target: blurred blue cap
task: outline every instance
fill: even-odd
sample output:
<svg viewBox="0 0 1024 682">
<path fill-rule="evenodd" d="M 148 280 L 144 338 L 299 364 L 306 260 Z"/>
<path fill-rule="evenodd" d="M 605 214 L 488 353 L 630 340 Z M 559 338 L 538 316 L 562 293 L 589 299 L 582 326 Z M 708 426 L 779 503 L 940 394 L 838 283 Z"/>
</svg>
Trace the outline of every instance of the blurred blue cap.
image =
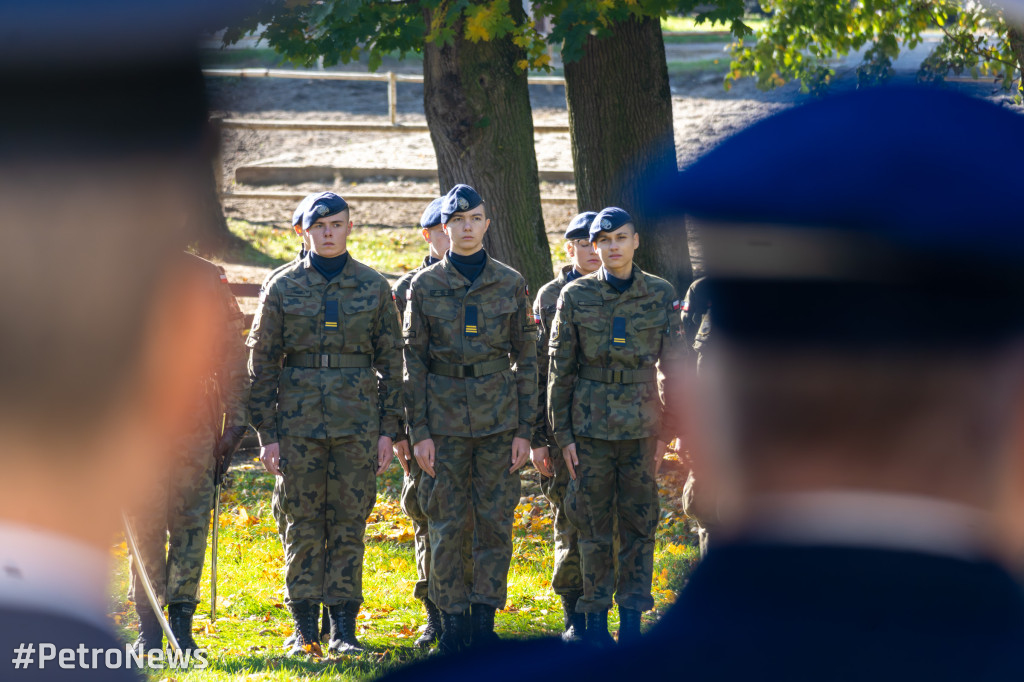
<svg viewBox="0 0 1024 682">
<path fill-rule="evenodd" d="M 323 192 L 312 196 L 302 216 L 302 223 L 303 229 L 309 229 L 318 219 L 339 213 L 348 209 L 348 204 L 343 198 L 332 192 Z"/>
<path fill-rule="evenodd" d="M 563 237 L 567 240 L 589 239 L 590 233 L 590 227 L 597 213 L 592 211 L 588 211 L 576 215 L 570 222 Z"/>
<path fill-rule="evenodd" d="M 447 223 L 453 214 L 471 210 L 482 204 L 483 200 L 474 188 L 464 184 L 457 184 L 444 196 L 440 211 L 442 223 Z"/>
<path fill-rule="evenodd" d="M 1024 231 L 1016 200 L 1024 181 L 1024 167 L 1012 150 L 1024 148 L 1024 117 L 986 101 L 932 88 L 882 88 L 843 94 L 783 111 L 733 136 L 657 189 L 653 202 L 657 211 L 676 216 L 681 231 L 684 214 L 695 228 L 703 250 L 715 329 L 742 341 L 866 345 L 987 343 L 1024 330 Z"/>
<path fill-rule="evenodd" d="M 431 228 L 442 224 L 441 215 L 441 206 L 445 197 L 438 197 L 431 201 L 425 209 L 421 216 L 419 224 L 423 228 Z"/>
</svg>

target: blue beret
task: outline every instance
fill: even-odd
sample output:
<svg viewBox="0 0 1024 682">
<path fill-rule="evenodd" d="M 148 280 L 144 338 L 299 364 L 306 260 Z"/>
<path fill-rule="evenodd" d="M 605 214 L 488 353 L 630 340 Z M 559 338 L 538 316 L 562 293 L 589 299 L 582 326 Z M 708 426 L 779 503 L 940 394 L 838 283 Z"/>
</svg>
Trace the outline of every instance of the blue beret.
<svg viewBox="0 0 1024 682">
<path fill-rule="evenodd" d="M 565 240 L 589 239 L 590 231 L 590 227 L 597 213 L 592 211 L 577 214 L 570 222 L 564 236 Z"/>
<path fill-rule="evenodd" d="M 985 101 L 942 90 L 888 87 L 846 93 L 781 112 L 736 134 L 659 188 L 653 203 L 663 211 L 692 220 L 703 249 L 715 328 L 742 341 L 866 346 L 990 343 L 1024 331 L 1024 233 L 1014 198 L 1024 184 L 1024 167 L 1009 150 L 1024 148 L 1024 117 Z"/>
<path fill-rule="evenodd" d="M 291 225 L 302 225 L 302 217 L 311 201 L 318 197 L 320 193 L 312 193 L 303 198 L 298 205 L 293 213 Z"/>
<path fill-rule="evenodd" d="M 444 196 L 440 212 L 442 222 L 446 224 L 454 213 L 468 211 L 482 204 L 483 200 L 477 192 L 470 186 L 463 184 L 456 185 Z"/>
<path fill-rule="evenodd" d="M 616 207 L 608 207 L 603 209 L 594 217 L 589 229 L 589 237 L 591 241 L 594 241 L 599 233 L 605 231 L 614 231 L 626 224 L 633 222 L 629 214 L 623 209 Z"/>
<path fill-rule="evenodd" d="M 332 192 L 324 192 L 313 196 L 302 216 L 302 224 L 304 229 L 307 229 L 315 223 L 320 218 L 336 214 L 348 209 L 348 205 L 343 198 Z"/>
<path fill-rule="evenodd" d="M 420 226 L 423 228 L 431 228 L 441 224 L 441 207 L 444 197 L 438 197 L 431 201 L 422 214 L 420 220 Z"/>
</svg>

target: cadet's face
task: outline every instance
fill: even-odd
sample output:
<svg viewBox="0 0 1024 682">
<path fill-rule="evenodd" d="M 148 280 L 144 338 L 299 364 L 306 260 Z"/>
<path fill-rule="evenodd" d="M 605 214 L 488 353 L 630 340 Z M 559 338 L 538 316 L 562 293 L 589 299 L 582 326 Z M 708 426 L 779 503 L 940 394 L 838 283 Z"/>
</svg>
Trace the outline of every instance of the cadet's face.
<svg viewBox="0 0 1024 682">
<path fill-rule="evenodd" d="M 440 259 L 445 254 L 450 247 L 450 240 L 448 235 L 442 226 L 439 225 L 431 228 L 424 228 L 422 232 L 424 240 L 430 245 L 430 254 L 435 257 Z"/>
<path fill-rule="evenodd" d="M 628 223 L 613 231 L 599 233 L 595 241 L 594 245 L 605 268 L 613 273 L 618 270 L 631 266 L 634 253 L 639 244 L 639 237 L 635 232 L 632 224 Z"/>
<path fill-rule="evenodd" d="M 586 239 L 577 239 L 566 242 L 566 252 L 572 264 L 576 270 L 582 274 L 589 274 L 599 269 L 602 263 L 593 244 Z"/>
<path fill-rule="evenodd" d="M 453 252 L 460 255 L 471 255 L 479 251 L 490 221 L 486 218 L 483 204 L 469 211 L 456 213 L 451 216 L 448 223 L 443 226 L 450 240 L 450 247 Z"/>
<path fill-rule="evenodd" d="M 320 257 L 329 258 L 339 256 L 347 251 L 347 238 L 351 231 L 353 225 L 349 219 L 349 214 L 347 210 L 336 214 L 318 219 L 315 223 L 308 228 L 306 232 L 311 242 L 310 249 Z"/>
</svg>

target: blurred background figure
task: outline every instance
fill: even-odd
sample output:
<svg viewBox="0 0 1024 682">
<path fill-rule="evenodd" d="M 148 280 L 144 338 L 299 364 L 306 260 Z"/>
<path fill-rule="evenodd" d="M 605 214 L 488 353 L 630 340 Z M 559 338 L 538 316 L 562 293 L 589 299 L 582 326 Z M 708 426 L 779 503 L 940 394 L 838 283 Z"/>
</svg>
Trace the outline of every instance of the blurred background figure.
<svg viewBox="0 0 1024 682">
<path fill-rule="evenodd" d="M 1024 675 L 1024 597 L 1010 573 L 1021 556 L 1024 491 L 1024 267 L 1024 229 L 1012 200 L 1024 180 L 1024 168 L 1004 151 L 1024 144 L 1024 118 L 991 104 L 936 90 L 877 89 L 834 98 L 781 113 L 731 138 L 682 174 L 674 208 L 694 221 L 707 259 L 707 298 L 716 343 L 690 388 L 691 447 L 701 494 L 714 495 L 719 513 L 715 541 L 676 603 L 643 646 L 651 657 L 671 643 L 693 679 L 1015 679 Z M 979 193 L 976 172 L 982 167 L 994 182 Z M 661 656 L 654 677 L 680 663 Z"/>
<path fill-rule="evenodd" d="M 119 647 L 107 620 L 111 545 L 121 525 L 120 510 L 134 509 L 153 493 L 153 477 L 168 445 L 189 429 L 198 381 L 218 363 L 211 353 L 218 304 L 176 254 L 202 232 L 213 139 L 208 133 L 206 104 L 194 43 L 201 30 L 219 25 L 243 3 L 228 2 L 209 8 L 194 0 L 163 6 L 109 0 L 105 2 L 0 3 L 0 88 L 11 96 L 0 110 L 0 309 L 4 320 L 0 338 L 0 431 L 4 444 L 0 457 L 0 678 L 52 676 L 56 667 L 14 671 L 11 651 L 24 642 L 50 642 L 59 649 Z M 74 679 L 120 679 L 131 672 L 79 668 L 59 671 Z"/>
</svg>

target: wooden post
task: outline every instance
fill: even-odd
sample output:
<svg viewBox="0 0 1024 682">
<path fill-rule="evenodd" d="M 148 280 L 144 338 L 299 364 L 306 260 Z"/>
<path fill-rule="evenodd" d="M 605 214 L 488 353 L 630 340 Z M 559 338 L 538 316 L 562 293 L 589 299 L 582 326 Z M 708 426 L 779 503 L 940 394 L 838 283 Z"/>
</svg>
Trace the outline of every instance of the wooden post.
<svg viewBox="0 0 1024 682">
<path fill-rule="evenodd" d="M 388 82 L 388 96 L 389 114 L 390 122 L 392 126 L 396 125 L 397 111 L 397 90 L 395 73 L 392 71 L 387 72 Z"/>
</svg>

